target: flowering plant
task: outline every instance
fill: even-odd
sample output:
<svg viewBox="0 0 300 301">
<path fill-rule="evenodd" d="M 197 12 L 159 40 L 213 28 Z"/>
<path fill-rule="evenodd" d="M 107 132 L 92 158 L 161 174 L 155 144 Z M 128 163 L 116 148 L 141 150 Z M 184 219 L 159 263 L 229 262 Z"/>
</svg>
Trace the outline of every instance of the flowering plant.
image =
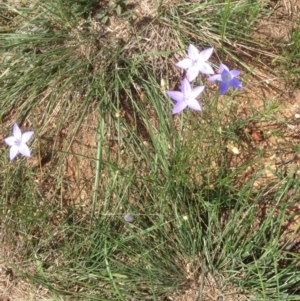
<svg viewBox="0 0 300 301">
<path fill-rule="evenodd" d="M 201 73 L 209 75 L 214 74 L 214 71 L 207 61 L 211 56 L 213 52 L 213 48 L 208 48 L 200 52 L 198 50 L 194 45 L 190 44 L 188 48 L 188 57 L 178 62 L 176 66 L 187 70 L 186 77 L 182 82 L 181 87 L 181 91 L 167 91 L 167 95 L 172 99 L 176 101 L 172 113 L 175 114 L 179 113 L 187 107 L 197 111 L 201 111 L 201 107 L 199 103 L 196 99 L 203 91 L 205 87 L 203 86 L 198 86 L 192 89 L 190 83 Z M 208 78 L 209 81 L 214 82 L 219 82 L 220 88 L 220 94 L 224 95 L 232 85 L 235 88 L 242 88 L 242 84 L 237 78 L 241 72 L 237 70 L 230 70 L 226 65 L 221 63 L 219 68 L 220 74 L 213 75 Z"/>
<path fill-rule="evenodd" d="M 187 107 L 197 111 L 201 111 L 201 107 L 199 103 L 196 99 L 203 91 L 205 87 L 203 86 L 199 86 L 192 89 L 190 84 L 188 80 L 185 78 L 182 82 L 181 87 L 181 91 L 167 91 L 167 95 L 171 98 L 177 102 L 174 106 L 172 113 L 175 114 L 179 113 L 185 109 Z"/>
<path fill-rule="evenodd" d="M 188 58 L 186 58 L 177 63 L 176 66 L 181 67 L 179 68 L 187 69 L 186 77 L 190 82 L 194 80 L 198 75 L 200 72 L 204 74 L 214 74 L 214 72 L 212 68 L 207 62 L 208 58 L 209 59 L 213 52 L 213 48 L 209 48 L 204 50 L 200 53 L 198 50 L 194 45 L 190 44 L 188 50 Z"/>
<path fill-rule="evenodd" d="M 33 131 L 24 132 L 23 135 L 18 125 L 15 123 L 13 127 L 13 136 L 8 137 L 4 139 L 5 143 L 9 145 L 10 147 L 10 161 L 12 161 L 17 155 L 19 153 L 26 157 L 30 157 L 30 150 L 26 144 L 31 138 L 34 133 Z"/>
<path fill-rule="evenodd" d="M 240 81 L 236 78 L 240 73 L 240 71 L 236 70 L 232 70 L 230 71 L 228 67 L 224 64 L 220 64 L 220 74 L 214 75 L 208 78 L 208 80 L 213 82 L 218 81 L 220 84 L 220 94 L 223 95 L 227 92 L 231 85 L 232 86 L 236 88 L 242 88 L 242 85 Z"/>
</svg>

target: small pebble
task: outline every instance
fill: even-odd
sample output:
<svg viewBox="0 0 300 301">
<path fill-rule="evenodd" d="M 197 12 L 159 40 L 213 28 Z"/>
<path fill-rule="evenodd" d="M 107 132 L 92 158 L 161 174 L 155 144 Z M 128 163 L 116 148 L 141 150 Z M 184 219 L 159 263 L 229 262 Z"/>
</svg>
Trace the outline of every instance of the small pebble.
<svg viewBox="0 0 300 301">
<path fill-rule="evenodd" d="M 299 119 L 300 118 L 300 114 L 296 113 L 295 116 L 296 119 Z"/>
</svg>

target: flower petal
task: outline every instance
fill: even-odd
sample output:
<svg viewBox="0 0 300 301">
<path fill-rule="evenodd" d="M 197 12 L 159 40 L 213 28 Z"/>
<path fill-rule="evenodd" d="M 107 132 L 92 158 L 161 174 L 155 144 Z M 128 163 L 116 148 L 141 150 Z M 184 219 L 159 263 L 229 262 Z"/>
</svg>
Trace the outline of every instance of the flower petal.
<svg viewBox="0 0 300 301">
<path fill-rule="evenodd" d="M 229 68 L 225 65 L 221 63 L 219 68 L 219 72 L 221 73 L 225 70 L 228 72 L 230 72 Z"/>
<path fill-rule="evenodd" d="M 186 98 L 190 96 L 191 92 L 191 86 L 187 78 L 184 78 L 181 84 L 181 91 L 183 94 L 184 98 Z"/>
<path fill-rule="evenodd" d="M 4 139 L 5 143 L 9 145 L 10 146 L 16 145 L 15 144 L 17 140 L 14 136 L 9 136 L 11 137 L 8 137 Z"/>
<path fill-rule="evenodd" d="M 237 78 L 233 78 L 230 82 L 231 85 L 236 88 L 242 88 L 242 84 L 241 83 Z"/>
<path fill-rule="evenodd" d="M 184 97 L 182 92 L 176 91 L 168 91 L 166 92 L 169 97 L 177 102 L 181 102 L 184 101 Z"/>
<path fill-rule="evenodd" d="M 177 102 L 174 106 L 172 112 L 172 114 L 177 114 L 184 110 L 187 106 L 188 105 L 184 102 Z"/>
<path fill-rule="evenodd" d="M 218 74 L 211 76 L 207 79 L 212 82 L 217 81 L 221 81 L 222 80 L 221 75 L 222 74 Z"/>
<path fill-rule="evenodd" d="M 220 82 L 220 94 L 223 95 L 227 92 L 230 86 L 230 83 L 228 82 Z"/>
<path fill-rule="evenodd" d="M 18 125 L 15 123 L 13 127 L 13 135 L 16 139 L 20 141 L 21 139 L 22 134 L 20 129 Z"/>
<path fill-rule="evenodd" d="M 19 150 L 17 146 L 15 145 L 13 145 L 10 149 L 10 161 L 11 161 L 15 158 L 18 153 L 18 149 Z"/>
<path fill-rule="evenodd" d="M 199 53 L 199 59 L 205 62 L 206 61 L 209 59 L 212 54 L 214 49 L 212 48 L 208 48 L 204 50 Z"/>
<path fill-rule="evenodd" d="M 190 83 L 191 82 L 197 77 L 199 73 L 199 69 L 195 66 L 194 66 L 190 68 L 189 68 L 186 74 L 186 77 Z"/>
<path fill-rule="evenodd" d="M 30 157 L 30 150 L 26 144 L 22 144 L 18 147 L 20 148 L 18 149 L 21 154 L 26 157 Z"/>
<path fill-rule="evenodd" d="M 204 62 L 200 63 L 198 63 L 198 68 L 201 73 L 206 74 L 214 74 L 214 72 L 212 68 L 208 63 Z"/>
<path fill-rule="evenodd" d="M 197 60 L 199 55 L 199 51 L 198 50 L 194 45 L 190 44 L 188 50 L 188 55 L 191 60 Z"/>
<path fill-rule="evenodd" d="M 206 86 L 198 86 L 194 88 L 191 92 L 190 97 L 196 99 L 203 91 L 205 87 Z"/>
<path fill-rule="evenodd" d="M 240 72 L 239 70 L 231 70 L 230 72 L 232 77 L 236 77 L 239 76 Z"/>
<path fill-rule="evenodd" d="M 187 58 L 186 58 L 182 60 L 177 63 L 176 66 L 181 67 L 179 68 L 187 69 L 191 67 L 193 63 L 191 59 Z"/>
<path fill-rule="evenodd" d="M 30 139 L 34 133 L 33 131 L 29 131 L 22 134 L 21 144 L 22 143 L 27 143 Z"/>
<path fill-rule="evenodd" d="M 193 98 L 189 99 L 188 104 L 187 104 L 189 108 L 190 108 L 197 111 L 201 111 L 201 107 L 199 103 L 196 99 L 191 99 Z"/>
</svg>

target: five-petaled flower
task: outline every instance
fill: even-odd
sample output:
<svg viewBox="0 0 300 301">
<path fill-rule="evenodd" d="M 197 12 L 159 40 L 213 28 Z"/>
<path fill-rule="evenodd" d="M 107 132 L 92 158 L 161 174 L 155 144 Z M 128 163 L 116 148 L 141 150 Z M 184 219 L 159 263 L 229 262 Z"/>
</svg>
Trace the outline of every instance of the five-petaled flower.
<svg viewBox="0 0 300 301">
<path fill-rule="evenodd" d="M 9 145 L 10 147 L 10 159 L 11 161 L 16 157 L 18 153 L 21 153 L 23 156 L 30 157 L 30 150 L 26 144 L 30 139 L 34 133 L 33 131 L 29 131 L 22 134 L 22 133 L 18 125 L 15 123 L 13 127 L 13 136 L 4 139 L 5 143 Z"/>
<path fill-rule="evenodd" d="M 172 99 L 176 101 L 176 104 L 174 105 L 172 113 L 175 114 L 179 113 L 185 109 L 187 107 L 197 111 L 201 111 L 201 107 L 199 103 L 196 99 L 203 91 L 205 87 L 203 86 L 198 86 L 193 89 L 192 89 L 190 84 L 188 80 L 186 78 L 182 81 L 181 88 L 181 92 L 179 91 L 167 91 L 167 95 Z"/>
<path fill-rule="evenodd" d="M 198 76 L 199 72 L 210 75 L 210 74 L 214 74 L 214 72 L 212 68 L 206 61 L 210 58 L 211 54 L 212 56 L 213 48 L 209 48 L 204 50 L 200 52 L 198 50 L 194 45 L 190 44 L 188 50 L 188 58 L 186 58 L 177 63 L 176 66 L 181 67 L 179 68 L 187 69 L 186 77 L 190 82 L 192 81 Z"/>
<path fill-rule="evenodd" d="M 231 85 L 235 88 L 242 88 L 242 85 L 240 81 L 236 78 L 240 73 L 240 71 L 236 70 L 232 70 L 230 71 L 228 67 L 224 64 L 220 64 L 220 74 L 214 75 L 208 78 L 208 80 L 213 82 L 217 81 L 220 82 L 220 94 L 223 95 L 227 92 Z"/>
</svg>

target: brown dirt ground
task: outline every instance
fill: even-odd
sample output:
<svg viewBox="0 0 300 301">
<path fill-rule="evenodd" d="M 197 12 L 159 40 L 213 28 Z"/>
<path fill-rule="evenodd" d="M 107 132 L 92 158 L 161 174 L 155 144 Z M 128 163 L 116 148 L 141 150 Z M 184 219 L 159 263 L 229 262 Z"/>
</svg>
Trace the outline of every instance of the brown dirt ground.
<svg viewBox="0 0 300 301">
<path fill-rule="evenodd" d="M 75 136 L 68 135 L 68 143 L 70 152 L 78 155 L 67 154 L 64 159 L 64 172 L 71 186 L 72 195 L 68 198 L 82 207 L 91 197 L 90 192 L 93 188 L 94 180 L 94 166 L 90 166 L 90 161 L 84 156 L 96 157 L 97 141 L 95 134 L 95 128 L 90 127 L 90 120 L 83 123 L 82 128 Z M 241 112 L 245 112 L 246 118 L 249 106 L 260 110 L 263 104 L 261 99 L 271 99 L 275 97 L 285 103 L 284 109 L 280 114 L 290 121 L 286 126 L 285 132 L 287 137 L 296 141 L 300 141 L 300 119 L 297 114 L 300 116 L 300 91 L 289 91 L 292 93 L 286 93 L 286 87 L 279 79 L 268 83 L 267 79 L 274 76 L 263 72 L 262 76 L 267 81 L 258 83 L 257 79 L 253 77 L 254 84 L 245 88 L 245 97 L 241 96 L 238 100 Z M 18 272 L 12 264 L 18 265 L 18 255 L 7 248 L 0 247 L 0 258 L 7 259 L 0 262 L 0 301 L 33 300 L 47 299 L 48 295 L 47 291 L 40 287 L 32 285 L 18 276 Z M 239 154 L 235 155 L 233 167 L 237 166 L 247 158 L 246 148 L 250 145 L 264 149 L 268 149 L 263 163 L 266 168 L 268 166 L 277 171 L 279 165 L 285 164 L 287 171 L 300 166 L 300 157 L 296 154 L 285 153 L 284 159 L 273 151 L 271 146 L 285 141 L 272 141 L 272 136 L 268 137 L 268 131 L 272 130 L 272 125 L 268 124 L 255 125 L 251 124 L 245 130 L 250 134 L 251 140 L 239 149 Z M 300 5 L 296 0 L 283 0 L 274 2 L 272 9 L 276 9 L 276 13 L 272 17 L 259 20 L 258 25 L 258 30 L 253 34 L 255 39 L 286 39 L 295 21 L 299 15 Z M 219 300 L 230 301 L 247 299 L 243 294 L 232 287 L 221 287 L 222 279 L 214 279 L 210 276 L 205 279 L 205 283 L 195 282 L 189 282 L 185 291 L 176 292 L 167 299 L 173 301 L 189 301 L 200 300 L 199 287 L 202 286 L 203 300 L 208 301 Z M 135 27 L 121 21 L 116 17 L 111 17 L 109 24 L 105 30 L 118 38 L 122 38 L 125 43 L 135 43 L 130 39 Z M 153 1 L 139 1 L 129 0 L 126 4 L 134 8 L 136 24 L 142 25 L 141 21 L 146 17 L 153 18 L 157 12 Z M 107 144 L 110 145 L 112 153 L 117 152 L 114 134 L 106 133 Z M 143 38 L 151 40 L 151 35 L 161 35 L 161 31 L 156 33 L 156 24 L 149 27 L 148 35 Z M 298 227 L 299 218 L 293 218 L 287 230 L 292 231 Z M 273 173 L 266 171 L 265 180 L 270 180 L 274 177 Z M 51 195 L 51 179 L 44 185 Z M 249 167 L 249 176 L 252 174 L 254 167 Z M 167 29 L 163 38 L 164 41 L 169 34 Z M 31 164 L 38 166 L 40 162 L 31 161 Z M 174 0 L 169 0 L 164 2 L 165 6 L 171 1 L 174 5 Z M 169 48 L 178 47 L 175 42 Z M 97 119 L 95 115 L 88 118 Z M 256 182 L 258 188 L 262 183 Z M 46 162 L 44 169 L 48 169 Z M 97 22 L 94 27 L 100 26 Z M 148 44 L 144 46 L 150 48 Z"/>
</svg>

